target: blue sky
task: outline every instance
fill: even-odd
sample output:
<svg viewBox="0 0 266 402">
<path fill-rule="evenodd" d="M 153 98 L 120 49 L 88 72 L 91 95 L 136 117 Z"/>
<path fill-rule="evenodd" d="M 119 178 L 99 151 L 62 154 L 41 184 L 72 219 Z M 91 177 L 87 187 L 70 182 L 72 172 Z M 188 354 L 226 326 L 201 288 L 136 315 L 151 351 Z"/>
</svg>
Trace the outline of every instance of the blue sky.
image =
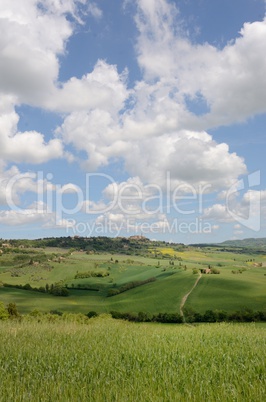
<svg viewBox="0 0 266 402">
<path fill-rule="evenodd" d="M 36 238 L 54 236 L 126 236 L 141 234 L 150 238 L 183 243 L 218 242 L 228 239 L 266 236 L 266 166 L 264 160 L 266 145 L 266 33 L 265 2 L 261 0 L 135 0 L 99 1 L 79 0 L 0 0 L 0 238 Z"/>
</svg>

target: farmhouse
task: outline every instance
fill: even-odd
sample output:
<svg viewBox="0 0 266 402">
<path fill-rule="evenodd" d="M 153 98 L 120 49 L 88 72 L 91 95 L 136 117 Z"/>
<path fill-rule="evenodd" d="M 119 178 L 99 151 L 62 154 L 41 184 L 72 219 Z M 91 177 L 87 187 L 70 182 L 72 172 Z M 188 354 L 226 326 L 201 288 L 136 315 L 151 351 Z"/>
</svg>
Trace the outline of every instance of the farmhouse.
<svg viewBox="0 0 266 402">
<path fill-rule="evenodd" d="M 204 269 L 200 269 L 200 272 L 203 274 L 211 274 L 212 272 L 210 268 L 202 268 Z"/>
</svg>

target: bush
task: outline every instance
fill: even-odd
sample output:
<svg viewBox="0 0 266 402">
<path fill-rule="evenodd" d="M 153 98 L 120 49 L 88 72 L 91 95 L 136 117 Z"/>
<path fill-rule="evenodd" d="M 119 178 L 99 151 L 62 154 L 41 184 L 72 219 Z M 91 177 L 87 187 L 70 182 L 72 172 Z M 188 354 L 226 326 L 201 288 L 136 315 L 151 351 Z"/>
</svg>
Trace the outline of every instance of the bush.
<svg viewBox="0 0 266 402">
<path fill-rule="evenodd" d="M 20 316 L 18 312 L 17 307 L 15 303 L 9 303 L 7 307 L 7 311 L 9 316 L 9 318 L 16 318 Z"/>
<path fill-rule="evenodd" d="M 157 315 L 153 316 L 152 321 L 156 322 L 165 323 L 182 323 L 183 321 L 183 319 L 181 315 L 177 313 L 160 313 Z"/>
<path fill-rule="evenodd" d="M 106 270 L 102 270 L 100 271 L 91 271 L 83 272 L 79 273 L 79 272 L 75 275 L 74 279 L 82 279 L 92 277 L 105 277 L 110 275 L 110 273 Z"/>
<path fill-rule="evenodd" d="M 98 313 L 94 311 L 90 311 L 87 315 L 88 319 L 89 318 L 97 317 L 98 315 Z"/>
<path fill-rule="evenodd" d="M 118 289 L 110 289 L 107 294 L 107 297 L 111 297 L 116 295 L 120 293 L 120 290 Z"/>
<path fill-rule="evenodd" d="M 61 316 L 63 315 L 63 312 L 60 311 L 56 309 L 52 310 L 49 312 L 49 314 Z"/>
<path fill-rule="evenodd" d="M 176 313 L 160 313 L 157 315 L 155 315 L 151 318 L 149 314 L 144 312 L 139 312 L 137 315 L 129 312 L 123 313 L 115 311 L 110 311 L 112 318 L 117 319 L 121 319 L 129 321 L 138 322 L 149 322 L 172 323 L 180 323 L 184 322 L 180 314 Z"/>
<path fill-rule="evenodd" d="M 121 319 L 123 318 L 123 314 L 119 312 L 115 311 L 110 311 L 110 313 L 112 317 L 112 318 L 117 319 Z"/>
<path fill-rule="evenodd" d="M 213 310 L 207 310 L 204 315 L 203 317 L 203 321 L 206 322 L 216 322 L 217 320 L 217 316 Z"/>
<path fill-rule="evenodd" d="M 9 317 L 8 311 L 6 309 L 3 302 L 0 302 L 0 320 L 7 320 Z"/>
<path fill-rule="evenodd" d="M 220 270 L 219 270 L 216 268 L 211 268 L 211 274 L 220 274 Z"/>
<path fill-rule="evenodd" d="M 29 316 L 34 317 L 38 317 L 42 316 L 42 313 L 37 309 L 35 309 L 29 313 Z"/>
</svg>

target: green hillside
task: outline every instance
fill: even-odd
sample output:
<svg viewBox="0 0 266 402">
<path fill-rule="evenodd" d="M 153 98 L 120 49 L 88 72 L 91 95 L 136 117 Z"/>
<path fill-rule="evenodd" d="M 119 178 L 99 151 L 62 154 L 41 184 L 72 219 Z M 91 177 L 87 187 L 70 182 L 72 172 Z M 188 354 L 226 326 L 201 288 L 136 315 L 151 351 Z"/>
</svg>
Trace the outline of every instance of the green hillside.
<svg viewBox="0 0 266 402">
<path fill-rule="evenodd" d="M 266 238 L 246 238 L 248 239 L 236 240 L 230 240 L 220 243 L 220 245 L 225 246 L 251 248 L 261 250 L 266 250 Z"/>
<path fill-rule="evenodd" d="M 88 243 L 86 239 L 73 239 L 80 242 L 77 248 L 58 247 L 58 242 L 45 246 L 38 241 L 2 243 L 0 259 L 0 300 L 7 304 L 15 301 L 22 313 L 27 313 L 35 309 L 44 312 L 55 310 L 86 313 L 93 310 L 99 313 L 107 313 L 111 311 L 156 314 L 163 312 L 173 313 L 180 312 L 182 300 L 186 296 L 184 308 L 202 313 L 207 310 L 225 310 L 229 312 L 244 309 L 258 310 L 262 311 L 266 310 L 266 257 L 263 253 L 239 252 L 228 251 L 219 247 L 195 247 L 169 244 L 162 242 L 155 243 L 144 238 L 128 240 L 127 247 L 120 250 L 130 254 L 110 253 L 110 248 L 116 250 L 126 240 L 120 239 L 106 240 L 106 251 L 96 250 L 99 245 L 103 248 L 105 238 L 100 238 L 99 243 L 94 239 L 93 250 L 81 248 L 80 245 Z M 69 238 L 66 243 L 73 246 Z M 198 278 L 197 286 L 192 288 Z M 59 239 L 59 244 L 64 240 Z"/>
</svg>

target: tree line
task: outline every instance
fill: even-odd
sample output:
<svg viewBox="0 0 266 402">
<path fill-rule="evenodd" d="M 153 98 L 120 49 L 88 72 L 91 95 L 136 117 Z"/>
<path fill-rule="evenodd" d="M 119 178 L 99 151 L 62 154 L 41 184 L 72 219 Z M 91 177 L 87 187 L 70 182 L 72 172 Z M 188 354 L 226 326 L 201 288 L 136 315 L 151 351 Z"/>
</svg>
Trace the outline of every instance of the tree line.
<svg viewBox="0 0 266 402">
<path fill-rule="evenodd" d="M 119 287 L 110 289 L 107 294 L 107 297 L 111 297 L 119 294 L 134 288 L 156 281 L 156 277 L 152 277 L 145 280 L 139 281 L 135 281 L 129 282 Z"/>
<path fill-rule="evenodd" d="M 206 323 L 229 322 L 236 322 L 240 323 L 249 322 L 266 322 L 266 311 L 255 311 L 246 308 L 233 312 L 228 312 L 221 310 L 208 310 L 204 313 L 200 313 L 192 311 L 185 311 L 185 319 L 178 313 L 161 312 L 157 314 L 151 314 L 144 312 L 133 313 L 125 312 L 111 311 L 110 315 L 115 319 L 125 320 L 133 322 L 153 322 L 173 324 L 180 324 L 185 322 L 190 323 Z M 39 321 L 43 318 L 49 321 L 54 321 L 54 318 L 63 316 L 63 318 L 80 321 L 86 321 L 86 319 L 96 317 L 100 314 L 94 311 L 90 311 L 86 314 L 76 313 L 64 313 L 55 309 L 46 313 L 42 313 L 36 309 L 26 315 L 21 315 L 18 310 L 16 303 L 10 303 L 5 307 L 4 303 L 0 301 L 0 320 L 15 319 L 21 319 L 29 317 L 38 318 Z"/>
<path fill-rule="evenodd" d="M 44 286 L 37 287 L 33 287 L 29 284 L 28 283 L 24 285 L 3 283 L 4 287 L 21 289 L 29 291 L 33 291 L 43 293 L 51 294 L 55 296 L 61 296 L 65 297 L 69 296 L 69 290 L 60 282 L 58 282 L 54 284 L 47 284 Z"/>
<path fill-rule="evenodd" d="M 232 312 L 228 312 L 221 310 L 208 310 L 203 313 L 189 311 L 185 311 L 185 315 L 184 317 L 177 313 L 169 313 L 165 312 L 151 315 L 151 314 L 143 312 L 136 313 L 111 311 L 110 313 L 114 319 L 121 319 L 134 322 L 149 322 L 172 323 L 181 323 L 185 322 L 190 323 L 204 323 L 227 322 L 266 322 L 266 311 L 254 311 L 250 309 L 245 309 Z"/>
</svg>

